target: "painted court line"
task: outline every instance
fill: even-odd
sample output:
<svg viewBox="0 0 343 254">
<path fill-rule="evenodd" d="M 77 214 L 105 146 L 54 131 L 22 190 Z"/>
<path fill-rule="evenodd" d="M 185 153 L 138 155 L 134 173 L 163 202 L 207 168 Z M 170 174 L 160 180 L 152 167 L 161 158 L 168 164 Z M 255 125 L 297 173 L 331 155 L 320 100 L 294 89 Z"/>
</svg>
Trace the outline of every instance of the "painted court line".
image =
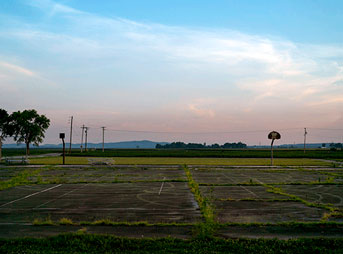
<svg viewBox="0 0 343 254">
<path fill-rule="evenodd" d="M 160 188 L 158 195 L 160 195 L 164 185 L 164 182 L 166 178 L 165 176 L 163 179 L 163 181 Z"/>
<path fill-rule="evenodd" d="M 19 201 L 23 200 L 36 195 L 42 193 L 53 189 L 58 187 L 62 185 L 63 184 L 59 184 L 59 185 L 54 186 L 44 190 L 37 192 L 34 193 L 18 199 L 11 201 L 0 206 L 0 207 L 4 207 L 5 206 L 13 203 Z"/>
<path fill-rule="evenodd" d="M 48 201 L 39 205 L 32 209 L 38 209 L 43 206 L 50 203 L 55 201 L 73 192 L 81 189 L 90 184 L 88 183 L 89 184 L 84 184 L 84 185 L 78 188 L 76 188 L 59 196 L 58 197 Z"/>
<path fill-rule="evenodd" d="M 34 209 L 38 209 L 43 206 L 50 203 L 55 201 L 73 192 L 81 189 L 93 183 L 87 183 L 78 188 L 76 188 L 70 191 L 59 196 L 58 197 L 48 201 L 33 208 Z M 106 176 L 102 176 L 98 178 L 97 181 L 104 177 Z"/>
<path fill-rule="evenodd" d="M 246 191 L 248 192 L 257 198 L 259 198 L 258 195 L 257 195 L 253 192 L 249 190 L 245 187 L 243 186 L 239 186 L 242 188 Z"/>
</svg>

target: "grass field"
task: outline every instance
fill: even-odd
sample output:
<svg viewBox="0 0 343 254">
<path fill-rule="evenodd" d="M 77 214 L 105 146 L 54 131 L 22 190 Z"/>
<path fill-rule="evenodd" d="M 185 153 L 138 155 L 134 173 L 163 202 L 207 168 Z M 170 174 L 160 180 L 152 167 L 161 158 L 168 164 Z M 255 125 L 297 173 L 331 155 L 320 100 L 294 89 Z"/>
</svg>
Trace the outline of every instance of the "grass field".
<svg viewBox="0 0 343 254">
<path fill-rule="evenodd" d="M 268 166 L 271 164 L 270 159 L 264 158 L 184 158 L 162 157 L 114 157 L 105 159 L 113 159 L 115 164 L 118 165 L 128 164 L 129 165 L 173 165 L 225 165 L 238 166 L 242 165 L 251 166 L 253 165 Z M 290 159 L 292 158 L 283 158 L 285 159 L 276 158 L 274 161 L 274 165 L 279 166 L 328 166 L 332 165 L 332 163 L 319 160 L 304 158 Z M 34 158 L 30 159 L 30 164 L 54 165 L 58 164 L 62 164 L 62 157 L 48 157 L 44 158 Z M 66 164 L 73 165 L 86 165 L 92 163 L 92 157 L 77 157 L 67 156 L 66 159 Z M 101 158 L 97 160 L 101 163 Z"/>
<path fill-rule="evenodd" d="M 101 150 L 91 151 L 80 153 L 79 149 L 72 149 L 72 156 L 95 157 L 192 157 L 225 158 L 270 158 L 270 149 L 193 149 L 106 149 L 104 153 Z M 274 158 L 307 158 L 330 159 L 339 159 L 343 160 L 343 151 L 341 150 L 334 151 L 323 149 L 308 149 L 305 154 L 302 149 L 275 149 L 274 154 Z M 46 149 L 36 148 L 30 150 L 30 154 L 33 155 L 48 153 L 62 152 L 62 149 Z M 25 149 L 3 149 L 3 156 L 25 155 Z"/>
<path fill-rule="evenodd" d="M 3 148 L 2 152 L 2 156 L 6 157 L 9 156 L 25 156 L 26 154 L 26 150 L 22 148 Z M 63 151 L 60 149 L 48 149 L 42 148 L 44 149 L 38 148 L 31 148 L 30 151 L 30 155 L 39 155 L 51 153 L 60 153 Z"/>
<path fill-rule="evenodd" d="M 109 157 L 187 157 L 230 158 L 270 158 L 270 149 L 108 149 L 103 152 L 101 150 L 91 151 L 81 153 L 77 150 L 73 150 L 72 155 L 75 156 Z M 340 150 L 334 151 L 323 149 L 308 149 L 305 154 L 304 151 L 300 149 L 274 149 L 274 158 L 307 158 L 330 159 L 343 159 L 343 151 Z"/>
</svg>

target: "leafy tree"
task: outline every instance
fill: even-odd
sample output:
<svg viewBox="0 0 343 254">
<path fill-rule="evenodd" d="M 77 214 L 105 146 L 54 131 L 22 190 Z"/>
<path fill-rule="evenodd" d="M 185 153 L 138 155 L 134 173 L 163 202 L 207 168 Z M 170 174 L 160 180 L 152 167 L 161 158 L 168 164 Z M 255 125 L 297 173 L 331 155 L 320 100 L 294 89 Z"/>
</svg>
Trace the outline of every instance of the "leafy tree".
<svg viewBox="0 0 343 254">
<path fill-rule="evenodd" d="M 12 135 L 12 128 L 10 128 L 10 117 L 6 110 L 0 108 L 0 160 L 1 162 L 2 154 L 2 141 L 6 139 L 5 138 Z"/>
<path fill-rule="evenodd" d="M 23 112 L 17 111 L 18 112 L 13 112 L 11 116 L 12 120 L 12 124 L 14 128 L 14 140 L 18 143 L 24 142 L 26 145 L 26 155 L 29 155 L 29 148 L 30 142 L 37 146 L 43 141 L 44 135 L 45 130 L 50 126 L 50 120 L 44 115 L 39 115 L 36 110 L 32 109 L 30 110 L 24 110 Z"/>
<path fill-rule="evenodd" d="M 223 145 L 216 144 L 210 145 L 206 145 L 206 143 L 202 144 L 192 143 L 185 144 L 184 142 L 173 142 L 173 143 L 162 145 L 158 144 L 157 143 L 156 148 L 161 149 L 161 148 L 168 149 L 178 148 L 181 149 L 191 149 L 210 148 L 216 148 L 214 149 L 222 148 L 226 149 L 231 148 L 247 148 L 247 145 L 241 142 L 235 143 L 226 143 Z"/>
</svg>

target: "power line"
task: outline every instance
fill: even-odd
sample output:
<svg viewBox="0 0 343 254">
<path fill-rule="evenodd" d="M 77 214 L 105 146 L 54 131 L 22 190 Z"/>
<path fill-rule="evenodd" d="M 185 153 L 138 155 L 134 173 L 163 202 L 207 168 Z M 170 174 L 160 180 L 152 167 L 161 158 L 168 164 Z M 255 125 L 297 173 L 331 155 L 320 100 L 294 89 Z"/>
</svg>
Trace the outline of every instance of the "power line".
<svg viewBox="0 0 343 254">
<path fill-rule="evenodd" d="M 175 131 L 156 131 L 138 130 L 134 130 L 120 129 L 116 129 L 106 128 L 106 130 L 115 132 L 119 132 L 138 133 L 147 133 L 166 134 L 220 134 L 239 133 L 249 133 L 266 132 L 271 131 L 266 129 L 264 130 L 256 130 L 236 131 L 222 131 L 202 132 L 185 132 L 179 131 L 181 132 Z M 279 131 L 298 130 L 303 129 L 301 128 L 290 128 L 286 129 L 278 129 Z"/>
<path fill-rule="evenodd" d="M 324 130 L 337 131 L 343 131 L 343 129 L 337 129 L 331 128 L 333 129 L 327 128 L 312 128 L 310 129 L 320 130 Z"/>
</svg>

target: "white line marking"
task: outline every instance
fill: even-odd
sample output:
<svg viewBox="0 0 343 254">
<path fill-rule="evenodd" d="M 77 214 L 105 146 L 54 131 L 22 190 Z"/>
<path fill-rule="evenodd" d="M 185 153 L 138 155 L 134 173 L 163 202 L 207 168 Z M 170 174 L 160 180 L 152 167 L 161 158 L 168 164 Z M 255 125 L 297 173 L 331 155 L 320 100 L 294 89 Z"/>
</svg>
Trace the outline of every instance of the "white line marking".
<svg viewBox="0 0 343 254">
<path fill-rule="evenodd" d="M 53 189 L 58 187 L 62 185 L 63 184 L 59 184 L 59 185 L 54 186 L 44 190 L 34 193 L 18 199 L 11 201 L 0 206 L 0 207 L 4 207 L 5 206 L 13 203 L 19 201 L 23 200 L 36 195 L 42 193 Z"/>
<path fill-rule="evenodd" d="M 33 208 L 33 209 L 37 209 L 45 205 L 55 201 L 62 197 L 63 197 L 73 192 L 81 189 L 90 184 L 88 183 L 89 184 L 85 184 L 78 188 L 76 188 L 59 196 L 58 197 L 51 200 L 47 201 L 46 202 L 39 205 Z"/>
<path fill-rule="evenodd" d="M 164 176 L 163 181 L 160 188 L 158 195 L 160 195 L 164 185 L 165 178 Z"/>
<path fill-rule="evenodd" d="M 46 202 L 35 207 L 32 209 L 37 209 L 45 205 L 55 201 L 73 192 L 81 189 L 93 183 L 87 183 L 78 188 L 76 188 L 59 196 L 58 197 L 51 200 L 47 201 Z M 95 180 L 97 180 L 97 181 L 106 176 L 102 176 Z"/>
<path fill-rule="evenodd" d="M 243 186 L 239 186 L 242 188 L 246 191 L 250 193 L 257 198 L 259 198 L 258 195 L 257 195 L 253 192 L 249 190 L 245 187 Z"/>
</svg>

